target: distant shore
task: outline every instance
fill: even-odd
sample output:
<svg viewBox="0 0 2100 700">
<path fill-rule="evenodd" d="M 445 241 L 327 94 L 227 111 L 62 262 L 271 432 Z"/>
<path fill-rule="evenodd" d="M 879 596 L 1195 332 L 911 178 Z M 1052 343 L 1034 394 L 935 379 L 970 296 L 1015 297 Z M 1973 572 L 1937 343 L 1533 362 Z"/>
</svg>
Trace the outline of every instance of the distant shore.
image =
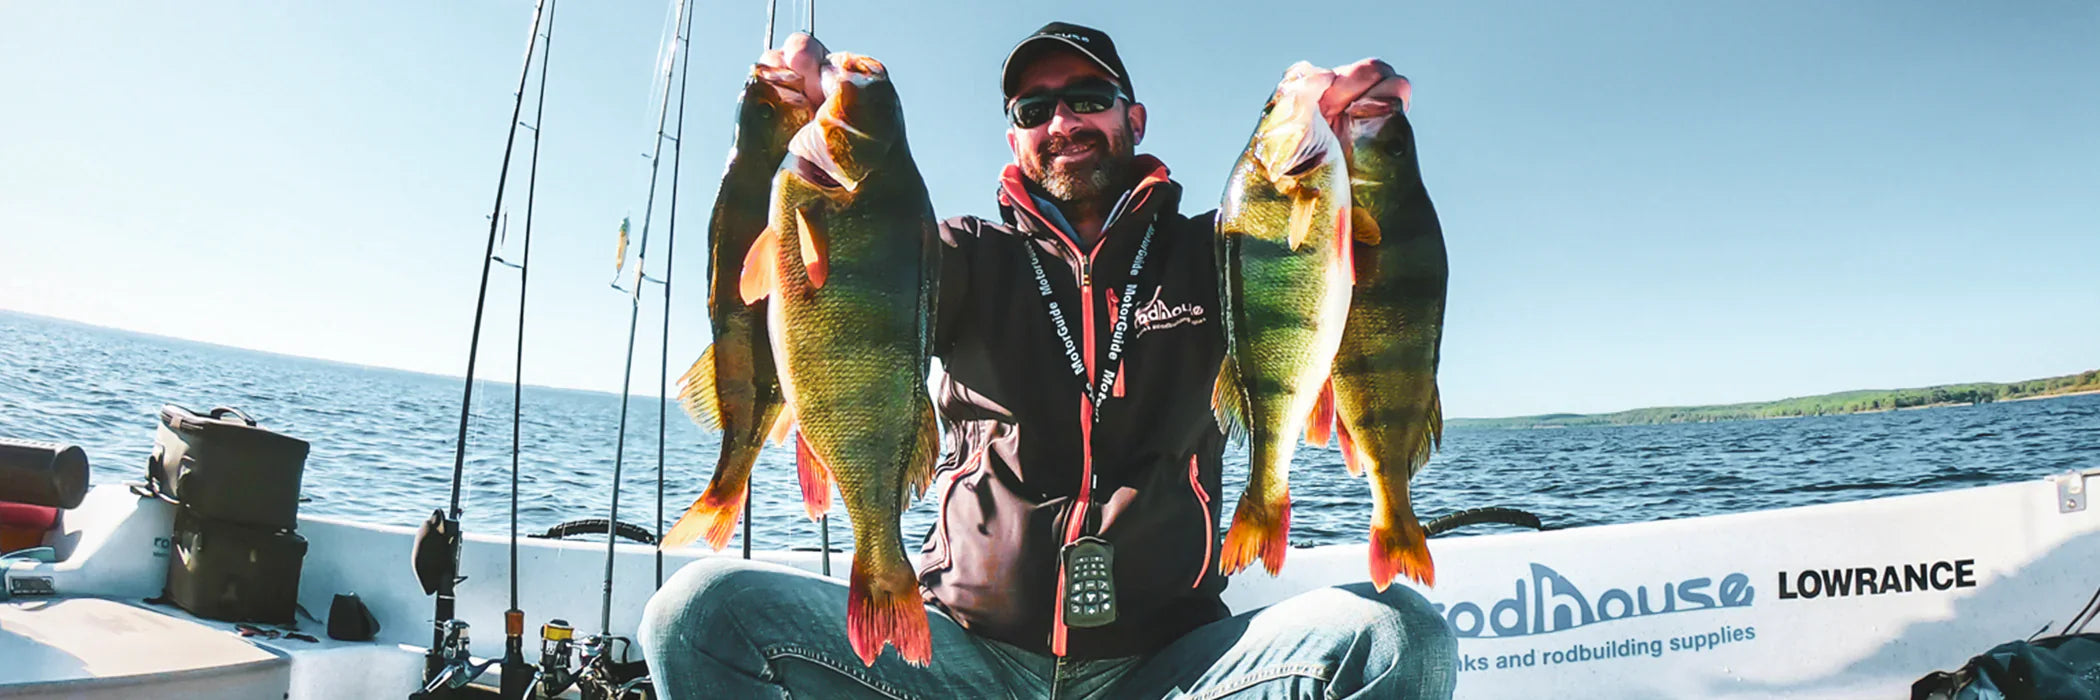
<svg viewBox="0 0 2100 700">
<path fill-rule="evenodd" d="M 2004 401 L 2020 401 L 2100 394 L 2100 369 L 2076 374 L 2009 383 L 1971 383 L 1907 389 L 1852 391 L 1763 402 L 1720 405 L 1645 408 L 1602 414 L 1550 414 L 1501 418 L 1459 418 L 1446 421 L 1453 428 L 1530 429 L 1619 426 L 1777 419 L 1883 412 L 1971 405 Z"/>
</svg>

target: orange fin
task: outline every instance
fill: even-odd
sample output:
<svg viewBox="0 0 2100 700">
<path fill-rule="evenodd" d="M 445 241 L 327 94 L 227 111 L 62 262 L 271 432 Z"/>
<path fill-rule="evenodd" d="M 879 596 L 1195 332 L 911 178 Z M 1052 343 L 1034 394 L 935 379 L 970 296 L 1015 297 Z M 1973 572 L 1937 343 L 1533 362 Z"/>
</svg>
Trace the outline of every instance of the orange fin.
<svg viewBox="0 0 2100 700">
<path fill-rule="evenodd" d="M 1332 379 L 1329 379 L 1324 385 L 1313 406 L 1306 427 L 1306 440 L 1309 445 L 1323 447 L 1328 444 L 1336 423 L 1335 402 Z"/>
<path fill-rule="evenodd" d="M 847 621 L 849 643 L 864 665 L 872 666 L 886 644 L 895 647 L 900 657 L 908 664 L 925 668 L 931 661 L 930 629 L 916 580 L 904 572 L 910 567 L 902 563 L 879 578 L 866 561 L 871 552 L 855 552 L 850 576 Z"/>
<path fill-rule="evenodd" d="M 667 549 L 684 546 L 704 537 L 711 549 L 718 551 L 724 548 L 733 534 L 740 519 L 749 492 L 748 481 L 742 481 L 733 487 L 724 487 L 732 493 L 717 493 L 716 484 L 711 485 L 663 537 L 662 546 Z"/>
<path fill-rule="evenodd" d="M 784 406 L 782 411 L 768 431 L 764 441 L 775 444 L 785 444 L 790 434 L 797 421 L 797 415 L 792 406 Z"/>
<path fill-rule="evenodd" d="M 800 243 L 800 253 L 809 281 L 810 289 L 815 290 L 823 287 L 828 276 L 828 242 L 822 232 L 812 225 L 801 209 L 796 209 L 795 216 L 798 227 L 797 237 Z"/>
<path fill-rule="evenodd" d="M 1382 232 L 1376 220 L 1367 210 L 1352 206 L 1350 210 L 1350 228 L 1351 238 L 1357 242 L 1374 246 L 1379 245 L 1382 240 Z"/>
<path fill-rule="evenodd" d="M 771 295 L 777 287 L 776 275 L 778 236 L 774 229 L 768 228 L 755 240 L 745 257 L 739 283 L 740 297 L 747 306 Z"/>
<path fill-rule="evenodd" d="M 1402 508 L 1397 526 L 1387 527 L 1375 521 L 1372 527 L 1369 555 L 1370 580 L 1378 591 L 1384 591 L 1398 575 L 1404 575 L 1424 585 L 1433 587 L 1435 582 L 1434 567 L 1427 543 L 1427 534 L 1409 508 Z"/>
<path fill-rule="evenodd" d="M 679 390 L 678 400 L 683 409 L 697 423 L 708 430 L 721 430 L 723 421 L 716 381 L 715 348 L 711 343 L 699 358 L 679 379 L 677 386 Z"/>
<path fill-rule="evenodd" d="M 827 513 L 831 505 L 832 473 L 817 457 L 810 447 L 806 437 L 797 433 L 797 466 L 804 504 L 811 520 L 817 520 Z"/>
<path fill-rule="evenodd" d="M 1212 404 L 1215 420 L 1221 432 L 1229 442 L 1244 442 L 1248 436 L 1248 418 L 1251 414 L 1246 393 L 1242 385 L 1236 361 L 1229 351 L 1221 362 L 1218 378 L 1214 384 Z"/>
<path fill-rule="evenodd" d="M 1315 218 L 1319 203 L 1316 197 L 1303 195 L 1292 197 L 1287 222 L 1285 243 L 1290 251 L 1298 251 L 1305 241 L 1311 238 L 1311 234 L 1320 223 Z"/>
<path fill-rule="evenodd" d="M 1276 503 L 1265 506 L 1243 495 L 1220 551 L 1220 572 L 1229 575 L 1242 571 L 1258 557 L 1271 577 L 1280 573 L 1289 544 L 1290 501 L 1287 492 Z"/>
<path fill-rule="evenodd" d="M 1351 476 L 1363 477 L 1365 470 L 1362 457 L 1357 450 L 1347 424 L 1341 421 L 1337 421 L 1335 430 L 1339 449 L 1342 453 L 1347 471 Z"/>
</svg>

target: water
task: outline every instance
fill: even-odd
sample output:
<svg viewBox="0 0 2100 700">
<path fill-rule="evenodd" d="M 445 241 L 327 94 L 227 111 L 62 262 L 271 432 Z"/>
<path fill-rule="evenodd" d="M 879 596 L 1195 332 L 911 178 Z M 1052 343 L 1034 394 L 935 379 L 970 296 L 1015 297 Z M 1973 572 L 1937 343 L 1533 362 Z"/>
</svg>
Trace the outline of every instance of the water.
<svg viewBox="0 0 2100 700">
<path fill-rule="evenodd" d="M 1465 508 L 1496 505 L 1527 509 L 1557 527 L 1677 518 L 1852 500 L 2026 480 L 2067 469 L 2100 467 L 2089 446 L 2100 431 L 2100 394 L 2067 398 L 1872 414 L 1748 422 L 1546 430 L 1455 429 L 1413 487 L 1417 512 L 1427 518 Z M 160 338 L 0 312 L 0 435 L 71 442 L 88 451 L 97 485 L 141 478 L 161 404 L 172 403 L 202 411 L 216 405 L 237 405 L 273 429 L 311 441 L 301 512 L 411 527 L 447 504 L 461 388 L 457 379 L 287 357 Z M 523 532 L 537 532 L 568 519 L 604 516 L 609 502 L 618 395 L 527 387 L 522 432 L 519 519 Z M 465 529 L 490 534 L 508 532 L 511 386 L 488 381 L 476 387 L 463 498 Z M 1304 449 L 1293 477 L 1293 541 L 1300 545 L 1362 542 L 1368 527 L 1368 486 L 1346 475 L 1333 449 Z M 755 483 L 753 541 L 757 548 L 814 547 L 818 529 L 802 514 L 790 452 L 772 448 L 762 456 Z M 691 423 L 674 405 L 667 420 L 665 518 L 674 521 L 704 486 L 718 447 L 715 437 Z M 655 521 L 656 400 L 637 398 L 630 410 L 620 518 L 648 526 Z M 905 513 L 905 533 L 915 542 L 933 523 L 930 497 Z M 1247 463 L 1243 449 L 1227 455 L 1226 494 L 1236 496 Z M 850 543 L 842 517 L 831 526 L 835 546 Z"/>
</svg>

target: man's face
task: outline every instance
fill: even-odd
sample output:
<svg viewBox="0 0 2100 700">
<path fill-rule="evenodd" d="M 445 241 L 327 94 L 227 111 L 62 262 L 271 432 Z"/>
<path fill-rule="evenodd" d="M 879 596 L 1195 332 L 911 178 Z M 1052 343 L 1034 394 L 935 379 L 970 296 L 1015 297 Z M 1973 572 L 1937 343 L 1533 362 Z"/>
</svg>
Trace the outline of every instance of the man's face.
<svg viewBox="0 0 2100 700">
<path fill-rule="evenodd" d="M 1088 201 L 1115 193 L 1130 168 L 1136 143 L 1142 138 L 1145 114 L 1143 107 L 1118 98 L 1109 109 L 1090 114 L 1080 114 L 1061 102 L 1054 105 L 1049 121 L 1025 129 L 1009 123 L 1008 137 L 1016 162 L 1024 174 L 1058 200 L 1067 202 Z M 1116 84 L 1113 78 L 1096 63 L 1072 51 L 1056 51 L 1037 58 L 1025 68 L 1018 82 L 1017 98 L 1093 83 Z"/>
</svg>

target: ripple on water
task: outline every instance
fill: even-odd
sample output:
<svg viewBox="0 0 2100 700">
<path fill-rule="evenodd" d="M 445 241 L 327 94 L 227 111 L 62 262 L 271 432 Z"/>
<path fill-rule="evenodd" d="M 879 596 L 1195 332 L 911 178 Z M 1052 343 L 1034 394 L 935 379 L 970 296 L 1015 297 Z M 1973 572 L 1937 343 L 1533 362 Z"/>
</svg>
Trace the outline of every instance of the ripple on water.
<svg viewBox="0 0 2100 700">
<path fill-rule="evenodd" d="M 1795 420 L 1531 431 L 1452 429 L 1441 451 L 1410 486 L 1422 518 L 1493 504 L 1524 509 L 1561 528 L 1816 504 L 2029 479 L 2075 467 L 2096 468 L 2089 436 L 2100 430 L 2100 394 L 2059 399 Z M 412 527 L 448 499 L 460 386 L 459 380 L 258 354 L 51 322 L 0 312 L 0 335 L 29 342 L 0 345 L 0 395 L 19 410 L 0 411 L 0 435 L 70 441 L 89 451 L 96 484 L 140 477 L 161 403 L 201 408 L 234 403 L 269 425 L 311 441 L 304 512 Z M 618 396 L 527 387 L 519 473 L 521 529 L 535 533 L 569 518 L 602 517 L 609 503 Z M 1297 503 L 1292 540 L 1301 544 L 1361 543 L 1368 525 L 1367 482 L 1347 477 L 1333 448 L 1306 448 L 1292 478 Z M 507 386 L 477 386 L 463 499 L 467 529 L 498 534 L 508 529 L 511 405 Z M 754 475 L 754 543 L 765 548 L 815 544 L 816 526 L 803 515 L 790 454 L 769 448 Z M 666 422 L 665 501 L 674 510 L 690 503 L 705 484 L 718 448 L 716 439 L 675 413 Z M 639 523 L 655 520 L 655 401 L 637 401 L 632 408 L 620 516 Z M 1243 447 L 1228 453 L 1223 508 L 1228 518 L 1247 469 Z M 906 511 L 904 532 L 915 539 L 932 526 L 929 498 Z M 851 536 L 842 518 L 831 527 L 835 545 Z M 1503 531 L 1509 528 L 1467 528 L 1462 535 Z"/>
</svg>

